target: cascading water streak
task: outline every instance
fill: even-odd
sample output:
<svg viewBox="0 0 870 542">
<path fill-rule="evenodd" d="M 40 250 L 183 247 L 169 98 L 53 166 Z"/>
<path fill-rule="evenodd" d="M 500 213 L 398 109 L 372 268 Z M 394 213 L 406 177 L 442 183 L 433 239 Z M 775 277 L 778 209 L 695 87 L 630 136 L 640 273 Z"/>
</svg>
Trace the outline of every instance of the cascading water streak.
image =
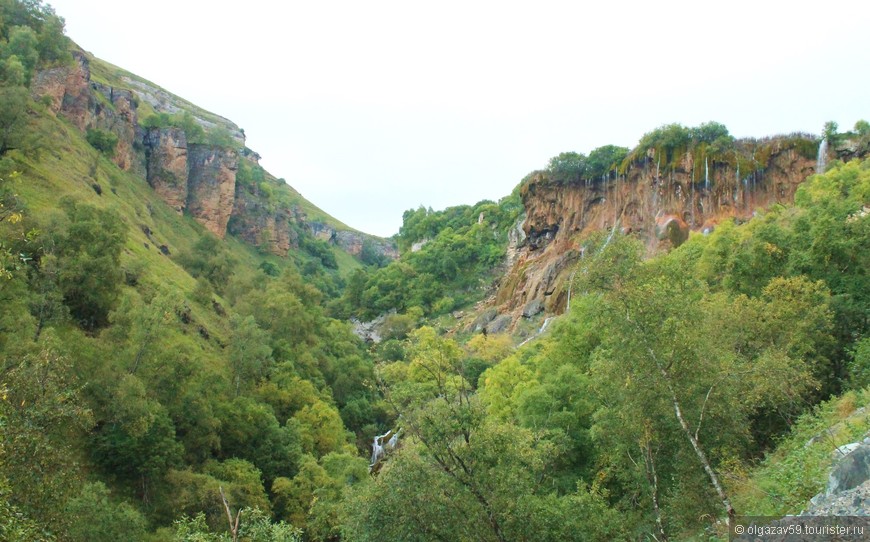
<svg viewBox="0 0 870 542">
<path fill-rule="evenodd" d="M 705 155 L 705 190 L 709 190 L 710 181 L 709 178 L 709 168 L 708 159 Z"/>
<path fill-rule="evenodd" d="M 818 152 L 816 170 L 816 174 L 821 174 L 825 172 L 827 155 L 828 147 L 828 143 L 827 138 L 823 138 L 820 144 Z"/>
</svg>

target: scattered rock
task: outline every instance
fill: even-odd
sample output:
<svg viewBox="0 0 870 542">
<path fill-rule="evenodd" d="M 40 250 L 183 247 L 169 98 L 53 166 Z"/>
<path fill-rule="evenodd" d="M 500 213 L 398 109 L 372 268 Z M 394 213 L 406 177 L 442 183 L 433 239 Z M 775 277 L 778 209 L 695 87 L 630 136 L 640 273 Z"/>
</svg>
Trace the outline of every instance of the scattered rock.
<svg viewBox="0 0 870 542">
<path fill-rule="evenodd" d="M 91 186 L 95 193 L 100 196 L 102 195 L 102 186 L 97 183 L 93 183 Z"/>
<path fill-rule="evenodd" d="M 485 329 L 488 334 L 497 334 L 505 332 L 510 325 L 512 321 L 511 315 L 504 314 L 497 317 L 488 324 Z"/>
<path fill-rule="evenodd" d="M 192 321 L 191 308 L 185 305 L 184 306 L 177 308 L 176 312 L 180 319 L 183 324 L 188 324 Z"/>
<path fill-rule="evenodd" d="M 472 332 L 477 333 L 483 331 L 492 320 L 498 315 L 498 311 L 494 308 L 489 308 L 483 312 L 476 318 L 472 324 L 471 329 Z"/>
<path fill-rule="evenodd" d="M 386 315 L 381 315 L 370 322 L 362 322 L 354 318 L 351 319 L 354 334 L 355 334 L 367 343 L 373 344 L 377 344 L 381 342 L 382 338 L 379 331 L 386 318 Z"/>
<path fill-rule="evenodd" d="M 825 491 L 813 497 L 810 502 L 810 507 L 800 515 L 817 516 L 833 515 L 844 516 L 865 516 L 870 508 L 870 436 L 861 442 L 855 442 L 838 447 L 834 452 L 835 461 L 830 473 Z"/>
<path fill-rule="evenodd" d="M 167 255 L 167 256 L 171 254 L 168 246 L 164 244 L 165 245 L 160 245 L 159 250 L 160 250 L 162 254 Z"/>
<path fill-rule="evenodd" d="M 540 313 L 544 310 L 544 302 L 540 299 L 534 299 L 526 304 L 523 309 L 522 314 L 524 318 L 531 318 Z"/>
</svg>

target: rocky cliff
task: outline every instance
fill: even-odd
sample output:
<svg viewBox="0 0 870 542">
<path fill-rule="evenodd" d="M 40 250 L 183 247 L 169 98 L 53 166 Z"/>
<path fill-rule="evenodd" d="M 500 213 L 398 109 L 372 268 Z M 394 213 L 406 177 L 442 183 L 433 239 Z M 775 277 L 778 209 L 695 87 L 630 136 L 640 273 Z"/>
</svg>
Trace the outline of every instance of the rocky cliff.
<svg viewBox="0 0 870 542">
<path fill-rule="evenodd" d="M 396 259 L 399 255 L 398 250 L 395 244 L 388 240 L 375 238 L 359 232 L 350 230 L 340 230 L 320 222 L 309 222 L 307 226 L 314 237 L 331 243 L 336 245 L 345 251 L 357 257 L 361 256 L 365 245 L 368 242 L 372 248 L 381 254 L 391 259 Z"/>
<path fill-rule="evenodd" d="M 327 216 L 303 200 L 300 195 L 282 181 L 263 172 L 267 189 L 257 183 L 242 185 L 236 182 L 240 160 L 245 160 L 258 168 L 259 154 L 245 147 L 245 133 L 231 121 L 208 112 L 146 81 L 100 61 L 92 67 L 92 59 L 81 50 L 73 51 L 74 62 L 68 66 L 60 66 L 38 72 L 33 78 L 32 91 L 34 97 L 45 101 L 50 111 L 65 118 L 80 130 L 98 129 L 114 133 L 119 140 L 112 159 L 119 168 L 143 176 L 164 202 L 180 214 L 188 214 L 221 239 L 229 233 L 272 253 L 282 256 L 299 247 L 300 232 L 320 238 L 357 257 L 361 256 L 365 242 L 389 259 L 399 256 L 394 243 L 340 226 L 309 217 L 300 204 L 317 211 L 318 218 Z M 189 114 L 204 131 L 224 129 L 232 136 L 230 146 L 217 146 L 193 143 L 182 128 L 175 126 L 145 129 L 139 125 L 139 112 L 144 105 L 148 113 Z M 98 81 L 92 78 L 92 68 L 99 71 Z"/>
<path fill-rule="evenodd" d="M 557 182 L 546 172 L 535 172 L 522 185 L 521 194 L 525 210 L 524 218 L 511 234 L 508 252 L 510 268 L 498 290 L 494 303 L 503 312 L 512 312 L 518 319 L 526 305 L 543 301 L 548 313 L 561 313 L 566 306 L 568 272 L 581 256 L 584 236 L 592 231 L 616 228 L 617 232 L 639 236 L 653 252 L 678 245 L 687 239 L 690 231 L 706 232 L 725 220 L 747 221 L 756 211 L 778 203 L 791 203 L 799 183 L 815 172 L 818 141 L 811 136 L 798 135 L 761 140 L 739 140 L 734 155 L 720 162 L 701 161 L 690 152 L 666 169 L 652 160 L 654 150 L 647 156 L 630 164 L 623 173 L 594 181 Z"/>
<path fill-rule="evenodd" d="M 74 62 L 72 66 L 60 66 L 37 72 L 34 76 L 31 87 L 35 97 L 45 99 L 50 110 L 56 114 L 62 112 L 65 118 L 81 130 L 85 130 L 91 117 L 91 108 L 93 101 L 93 96 L 90 90 L 90 75 L 89 62 L 85 54 L 79 51 L 73 51 Z"/>
<path fill-rule="evenodd" d="M 186 209 L 188 194 L 188 152 L 186 136 L 183 130 L 176 128 L 154 128 L 146 132 L 143 140 L 146 158 L 146 173 L 147 181 L 164 202 L 181 214 Z"/>
<path fill-rule="evenodd" d="M 305 222 L 305 215 L 296 207 L 275 206 L 271 204 L 266 196 L 261 193 L 257 185 L 245 186 L 237 184 L 233 213 L 228 228 L 230 234 L 235 235 L 253 245 L 267 248 L 269 252 L 281 256 L 287 256 L 290 251 L 299 247 L 299 233 L 293 225 Z"/>
<path fill-rule="evenodd" d="M 99 129 L 111 132 L 118 136 L 118 144 L 112 159 L 121 169 L 143 173 L 141 156 L 137 156 L 136 145 L 140 137 L 137 112 L 137 99 L 130 90 L 118 89 L 91 80 L 90 65 L 89 60 L 82 51 L 73 51 L 74 63 L 70 66 L 61 66 L 37 72 L 32 83 L 32 91 L 35 97 L 45 99 L 50 110 L 56 114 L 61 114 L 80 130 Z"/>
<path fill-rule="evenodd" d="M 187 210 L 197 220 L 218 237 L 223 238 L 226 233 L 229 220 L 234 208 L 236 177 L 239 157 L 238 152 L 233 149 L 198 144 L 188 146 L 188 187 Z"/>
</svg>

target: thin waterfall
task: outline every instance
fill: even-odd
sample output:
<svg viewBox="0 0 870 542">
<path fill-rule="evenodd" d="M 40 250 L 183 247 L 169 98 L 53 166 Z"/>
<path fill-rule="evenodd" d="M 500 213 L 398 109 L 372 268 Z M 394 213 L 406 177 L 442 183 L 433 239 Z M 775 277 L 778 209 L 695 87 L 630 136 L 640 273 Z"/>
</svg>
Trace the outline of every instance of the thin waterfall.
<svg viewBox="0 0 870 542">
<path fill-rule="evenodd" d="M 828 143 L 827 138 L 823 138 L 819 146 L 817 160 L 816 173 L 821 174 L 825 172 L 827 155 L 828 147 Z"/>
<path fill-rule="evenodd" d="M 709 183 L 710 185 L 709 176 L 709 168 L 708 159 L 705 155 L 705 189 L 709 191 Z"/>
<path fill-rule="evenodd" d="M 566 308 L 566 313 L 570 312 L 570 307 L 572 290 L 574 277 L 576 273 L 576 268 L 570 276 L 568 283 L 568 288 Z M 581 260 L 583 256 L 583 254 L 581 251 Z"/>
</svg>

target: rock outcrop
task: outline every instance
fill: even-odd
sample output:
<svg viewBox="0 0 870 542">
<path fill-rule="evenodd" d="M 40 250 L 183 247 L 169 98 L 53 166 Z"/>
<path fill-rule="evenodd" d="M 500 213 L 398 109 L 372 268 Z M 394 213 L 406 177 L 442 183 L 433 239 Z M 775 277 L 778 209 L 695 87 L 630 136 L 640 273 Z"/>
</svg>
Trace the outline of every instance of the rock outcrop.
<svg viewBox="0 0 870 542">
<path fill-rule="evenodd" d="M 298 231 L 293 225 L 304 221 L 304 215 L 297 207 L 283 208 L 275 208 L 264 195 L 260 193 L 257 186 L 248 187 L 237 184 L 234 207 L 227 231 L 253 245 L 261 247 L 273 254 L 284 257 L 288 255 L 289 251 L 299 247 Z"/>
<path fill-rule="evenodd" d="M 181 215 L 187 206 L 188 192 L 188 147 L 185 133 L 180 128 L 149 129 L 145 134 L 143 143 L 145 148 L 146 162 L 146 177 L 148 182 L 162 200 Z"/>
<path fill-rule="evenodd" d="M 198 221 L 219 238 L 225 237 L 228 223 L 234 207 L 236 178 L 239 156 L 235 150 L 207 145 L 188 145 L 187 211 Z"/>
<path fill-rule="evenodd" d="M 136 99 L 131 91 L 112 87 L 91 81 L 90 76 L 90 65 L 86 55 L 80 51 L 73 51 L 73 64 L 55 67 L 37 72 L 34 76 L 31 87 L 32 92 L 35 97 L 46 100 L 49 110 L 64 117 L 72 124 L 82 131 L 96 128 L 114 133 L 119 139 L 112 159 L 122 170 L 139 170 L 135 167 L 141 162 L 135 149 L 139 137 Z"/>
<path fill-rule="evenodd" d="M 118 142 L 112 160 L 122 169 L 126 171 L 133 170 L 141 173 L 141 168 L 136 167 L 142 162 L 137 155 L 136 144 L 141 138 L 138 122 L 137 107 L 137 99 L 131 91 L 123 89 L 119 89 L 97 83 L 92 83 L 92 88 L 101 94 L 106 102 L 105 106 L 101 100 L 95 100 L 91 123 L 94 127 L 115 133 L 118 137 Z"/>
<path fill-rule="evenodd" d="M 804 513 L 808 515 L 863 515 L 870 511 L 870 437 L 866 437 L 863 441 L 845 445 L 838 448 L 835 452 L 836 459 L 829 476 L 825 491 L 812 499 L 809 507 Z"/>
<path fill-rule="evenodd" d="M 31 90 L 35 97 L 46 99 L 50 110 L 56 114 L 61 114 L 80 130 L 85 130 L 91 118 L 92 105 L 94 101 L 90 87 L 90 74 L 89 61 L 83 52 L 74 50 L 73 55 L 74 61 L 72 65 L 55 67 L 35 73 L 31 85 Z"/>
<path fill-rule="evenodd" d="M 368 245 L 376 252 L 390 259 L 397 259 L 399 255 L 395 244 L 387 240 L 378 238 L 352 230 L 338 230 L 321 222 L 311 221 L 305 224 L 313 237 L 336 245 L 346 252 L 357 257 L 362 255 L 364 246 Z"/>
<path fill-rule="evenodd" d="M 673 167 L 663 169 L 650 158 L 644 158 L 632 164 L 625 173 L 602 181 L 556 182 L 545 172 L 535 172 L 520 189 L 526 213 L 509 235 L 508 262 L 509 270 L 500 285 L 495 300 L 500 312 L 512 312 L 518 319 L 524 307 L 534 300 L 542 300 L 549 314 L 564 311 L 567 299 L 567 273 L 582 255 L 581 239 L 590 232 L 604 230 L 635 235 L 643 239 L 651 253 L 679 245 L 687 239 L 690 231 L 709 231 L 724 220 L 748 220 L 757 211 L 774 204 L 792 202 L 798 185 L 808 176 L 815 173 L 817 141 L 808 136 L 790 136 L 759 141 L 743 139 L 736 144 L 739 161 L 710 163 L 706 175 L 704 162 L 697 168 L 689 152 Z"/>
</svg>

